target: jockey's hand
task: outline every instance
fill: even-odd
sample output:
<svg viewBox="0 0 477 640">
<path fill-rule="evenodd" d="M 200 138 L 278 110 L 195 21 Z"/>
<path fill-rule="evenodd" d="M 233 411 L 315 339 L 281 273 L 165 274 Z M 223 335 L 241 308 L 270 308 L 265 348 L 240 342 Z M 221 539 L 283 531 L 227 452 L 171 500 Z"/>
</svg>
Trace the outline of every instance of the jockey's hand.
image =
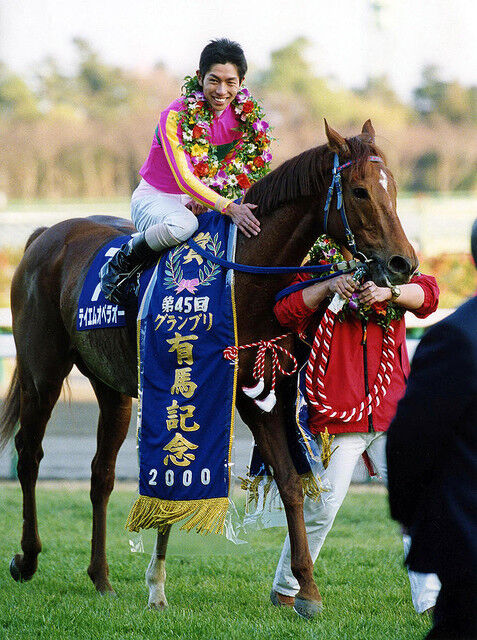
<svg viewBox="0 0 477 640">
<path fill-rule="evenodd" d="M 333 295 L 337 292 L 343 299 L 349 300 L 356 289 L 360 285 L 352 278 L 353 277 L 349 274 L 338 276 L 333 278 L 328 281 L 328 289 L 329 295 Z"/>
<path fill-rule="evenodd" d="M 386 301 L 391 299 L 391 290 L 387 287 L 379 287 L 372 281 L 368 281 L 359 287 L 358 298 L 360 303 L 369 306 L 375 303 Z"/>
<path fill-rule="evenodd" d="M 198 216 L 204 213 L 208 210 L 208 207 L 194 200 L 190 200 L 185 206 L 195 215 Z"/>
<path fill-rule="evenodd" d="M 245 236 L 250 238 L 253 235 L 257 236 L 260 231 L 260 221 L 254 216 L 252 212 L 257 206 L 257 205 L 249 203 L 241 204 L 231 203 L 226 209 L 224 213 L 228 215 Z"/>
</svg>

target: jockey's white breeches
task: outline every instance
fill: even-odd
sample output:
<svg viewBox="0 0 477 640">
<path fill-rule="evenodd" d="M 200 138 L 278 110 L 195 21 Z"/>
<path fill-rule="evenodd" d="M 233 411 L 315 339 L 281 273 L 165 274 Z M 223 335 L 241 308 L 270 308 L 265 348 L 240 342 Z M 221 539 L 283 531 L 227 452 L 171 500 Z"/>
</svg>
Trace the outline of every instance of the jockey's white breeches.
<svg viewBox="0 0 477 640">
<path fill-rule="evenodd" d="M 387 472 L 385 448 L 386 438 L 385 431 L 375 433 L 349 433 L 336 435 L 332 446 L 339 446 L 331 457 L 325 476 L 331 485 L 330 491 L 324 494 L 324 500 L 314 501 L 305 496 L 304 503 L 304 516 L 310 553 L 314 564 L 337 513 L 347 493 L 355 467 L 363 452 L 367 451 L 369 457 L 377 474 L 386 482 Z M 435 574 L 425 574 L 408 571 L 413 604 L 417 612 L 421 613 L 435 604 L 440 588 L 440 582 Z M 290 562 L 291 560 L 289 535 L 287 535 L 278 564 L 273 585 L 274 590 L 285 595 L 294 596 L 299 590 L 298 582 L 291 572 Z M 405 535 L 403 540 L 406 554 L 409 549 L 409 539 Z"/>
<path fill-rule="evenodd" d="M 160 251 L 168 247 L 176 245 L 186 240 L 194 234 L 198 227 L 197 217 L 185 206 L 191 199 L 187 194 L 171 194 L 162 192 L 150 185 L 142 178 L 140 183 L 132 195 L 131 202 L 131 218 L 138 231 L 145 232 L 145 238 L 148 245 L 156 251 Z"/>
</svg>

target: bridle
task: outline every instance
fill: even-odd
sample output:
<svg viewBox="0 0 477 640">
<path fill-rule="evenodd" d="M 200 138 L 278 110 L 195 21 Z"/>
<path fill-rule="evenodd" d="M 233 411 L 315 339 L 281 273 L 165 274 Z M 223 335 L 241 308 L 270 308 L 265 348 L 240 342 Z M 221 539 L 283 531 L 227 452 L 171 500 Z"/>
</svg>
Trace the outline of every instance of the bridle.
<svg viewBox="0 0 477 640">
<path fill-rule="evenodd" d="M 332 171 L 332 180 L 328 191 L 324 209 L 324 219 L 323 223 L 324 229 L 324 233 L 327 234 L 328 220 L 331 202 L 335 188 L 336 190 L 337 201 L 336 205 L 344 227 L 347 245 L 354 258 L 361 260 L 366 263 L 372 261 L 362 253 L 357 250 L 354 234 L 351 229 L 346 215 L 342 190 L 341 175 L 341 171 L 353 164 L 353 159 L 341 165 L 339 163 L 339 157 L 336 152 L 334 155 L 334 165 Z M 378 156 L 370 156 L 366 159 L 373 162 L 385 162 Z"/>
</svg>

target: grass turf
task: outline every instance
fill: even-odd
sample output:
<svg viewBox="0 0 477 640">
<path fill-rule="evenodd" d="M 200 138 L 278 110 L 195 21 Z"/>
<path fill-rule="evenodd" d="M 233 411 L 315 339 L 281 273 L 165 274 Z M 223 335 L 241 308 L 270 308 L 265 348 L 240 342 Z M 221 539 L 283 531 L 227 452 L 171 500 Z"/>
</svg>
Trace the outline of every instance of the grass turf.
<svg viewBox="0 0 477 640">
<path fill-rule="evenodd" d="M 10 640 L 33 638 L 37 640 L 143 640 L 147 638 L 193 640 L 278 640 L 293 639 L 348 640 L 411 639 L 422 638 L 430 626 L 430 618 L 417 616 L 412 607 L 406 573 L 402 566 L 402 549 L 396 525 L 389 520 L 385 493 L 376 489 L 351 489 L 328 537 L 315 568 L 315 577 L 324 599 L 324 612 L 316 621 L 306 622 L 289 609 L 276 609 L 269 603 L 269 590 L 285 531 L 279 527 L 250 535 L 250 544 L 237 546 L 217 538 L 174 532 L 168 548 L 166 592 L 170 607 L 163 613 L 147 611 L 147 590 L 144 583 L 144 574 L 150 555 L 129 553 L 124 523 L 134 496 L 133 489 L 118 485 L 110 501 L 108 527 L 108 555 L 111 581 L 119 597 L 99 597 L 86 574 L 91 534 L 91 510 L 88 493 L 84 487 L 40 484 L 37 493 L 40 533 L 43 545 L 38 572 L 30 582 L 19 584 L 11 579 L 8 568 L 11 557 L 20 551 L 21 517 L 21 497 L 18 485 L 5 483 L 0 486 L 0 541 L 2 568 L 0 572 L 0 638 Z"/>
</svg>

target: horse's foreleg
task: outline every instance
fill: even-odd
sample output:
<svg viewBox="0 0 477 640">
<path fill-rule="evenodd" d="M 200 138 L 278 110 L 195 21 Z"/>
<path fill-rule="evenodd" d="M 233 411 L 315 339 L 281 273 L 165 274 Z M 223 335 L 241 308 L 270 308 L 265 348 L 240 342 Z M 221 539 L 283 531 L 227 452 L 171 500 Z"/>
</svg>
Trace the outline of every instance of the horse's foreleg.
<svg viewBox="0 0 477 640">
<path fill-rule="evenodd" d="M 321 608 L 321 596 L 313 577 L 313 564 L 309 551 L 303 514 L 303 493 L 301 481 L 292 461 L 289 451 L 284 423 L 283 410 L 279 401 L 272 414 L 266 415 L 253 416 L 253 412 L 242 411 L 239 406 L 240 413 L 251 429 L 264 462 L 272 467 L 274 475 L 284 506 L 287 519 L 291 551 L 291 570 L 299 583 L 300 589 L 295 599 L 295 610 L 305 617 L 313 617 Z"/>
<path fill-rule="evenodd" d="M 108 579 L 109 569 L 106 558 L 106 517 L 108 501 L 114 485 L 116 460 L 118 452 L 127 434 L 131 413 L 131 399 L 127 396 L 116 391 L 96 380 L 91 380 L 100 408 L 97 436 L 97 450 L 92 462 L 91 490 L 90 495 L 93 508 L 93 517 L 91 559 L 88 569 L 88 574 L 98 591 L 103 594 L 114 592 Z"/>
<path fill-rule="evenodd" d="M 166 526 L 163 532 L 158 532 L 155 546 L 153 554 L 145 575 L 147 585 L 149 589 L 149 596 L 148 605 L 150 609 L 164 610 L 168 605 L 165 593 L 165 584 L 166 578 L 165 559 L 167 547 L 171 526 Z"/>
<path fill-rule="evenodd" d="M 23 553 L 15 555 L 10 564 L 10 572 L 15 581 L 26 581 L 32 578 L 37 569 L 38 557 L 42 547 L 38 531 L 35 488 L 38 476 L 40 462 L 43 456 L 42 441 L 51 412 L 60 394 L 63 378 L 36 384 L 22 370 L 20 365 L 19 372 L 21 389 L 20 394 L 20 427 L 15 439 L 15 443 L 18 455 L 17 471 L 23 494 L 23 524 L 21 546 Z"/>
</svg>

